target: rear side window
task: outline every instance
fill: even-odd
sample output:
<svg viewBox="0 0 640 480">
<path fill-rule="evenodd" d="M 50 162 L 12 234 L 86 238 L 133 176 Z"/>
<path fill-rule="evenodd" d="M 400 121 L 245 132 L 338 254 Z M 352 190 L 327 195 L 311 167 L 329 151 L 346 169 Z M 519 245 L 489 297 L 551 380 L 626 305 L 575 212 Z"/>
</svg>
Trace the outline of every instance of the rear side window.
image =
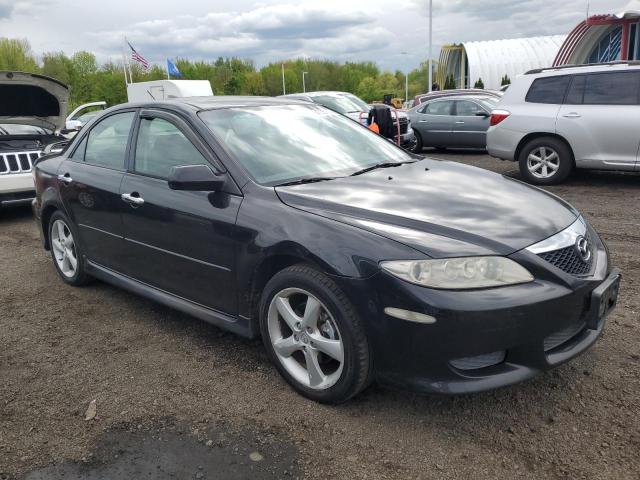
<svg viewBox="0 0 640 480">
<path fill-rule="evenodd" d="M 578 76 L 574 76 L 569 91 L 565 100 L 565 104 L 574 105 L 579 105 L 583 103 L 585 80 L 586 82 L 586 75 L 580 75 Z"/>
<path fill-rule="evenodd" d="M 451 113 L 452 101 L 437 101 L 439 102 L 434 102 L 427 104 L 422 113 L 430 115 L 450 115 Z"/>
<path fill-rule="evenodd" d="M 638 98 L 640 83 L 640 72 L 610 72 L 612 73 L 590 74 L 585 76 L 583 103 L 590 105 L 634 105 L 638 104 Z"/>
<path fill-rule="evenodd" d="M 570 76 L 552 76 L 554 77 L 539 78 L 534 81 L 528 92 L 525 101 L 531 103 L 556 104 L 562 104 L 571 78 Z"/>
<path fill-rule="evenodd" d="M 84 157 L 84 161 L 91 164 L 119 170 L 124 169 L 126 149 L 130 130 L 134 116 L 134 112 L 125 112 L 112 115 L 102 120 L 93 127 L 89 133 Z"/>
</svg>

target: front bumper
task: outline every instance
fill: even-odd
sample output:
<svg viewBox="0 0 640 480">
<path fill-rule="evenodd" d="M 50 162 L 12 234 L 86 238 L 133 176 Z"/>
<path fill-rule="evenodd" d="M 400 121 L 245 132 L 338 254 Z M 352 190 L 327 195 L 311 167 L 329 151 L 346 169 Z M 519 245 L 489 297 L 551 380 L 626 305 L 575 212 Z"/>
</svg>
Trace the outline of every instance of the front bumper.
<svg viewBox="0 0 640 480">
<path fill-rule="evenodd" d="M 606 316 L 614 309 L 620 275 L 618 269 L 607 273 L 604 264 L 597 273 L 588 279 L 560 279 L 547 274 L 536 275 L 536 280 L 526 284 L 493 289 L 469 291 L 452 291 L 436 290 L 413 285 L 382 272 L 361 283 L 368 292 L 369 302 L 359 305 L 361 315 L 369 315 L 367 327 L 373 350 L 376 378 L 380 383 L 424 393 L 460 394 L 484 391 L 520 382 L 567 361 L 583 352 L 593 345 L 604 329 Z M 427 314 L 437 319 L 434 324 L 421 324 L 390 317 L 383 312 L 386 306 Z M 599 311 L 601 305 L 606 305 L 605 312 Z M 371 291 L 376 292 L 372 302 Z"/>
<path fill-rule="evenodd" d="M 0 175 L 0 206 L 5 206 L 19 204 L 24 204 L 30 202 L 35 196 L 35 190 L 33 176 L 31 173 L 21 173 L 17 174 L 8 174 Z"/>
</svg>

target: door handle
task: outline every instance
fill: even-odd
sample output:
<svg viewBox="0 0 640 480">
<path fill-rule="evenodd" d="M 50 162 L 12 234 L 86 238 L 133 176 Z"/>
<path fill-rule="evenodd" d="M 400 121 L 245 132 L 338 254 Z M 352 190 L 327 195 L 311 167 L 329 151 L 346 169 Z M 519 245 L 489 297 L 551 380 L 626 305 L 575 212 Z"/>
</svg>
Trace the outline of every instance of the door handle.
<svg viewBox="0 0 640 480">
<path fill-rule="evenodd" d="M 428 123 L 428 120 L 419 120 L 418 123 Z"/>
<path fill-rule="evenodd" d="M 126 194 L 121 194 L 121 199 L 126 202 L 132 205 L 133 206 L 140 206 L 144 204 L 144 199 L 138 195 L 128 194 L 124 193 Z"/>
<path fill-rule="evenodd" d="M 566 118 L 579 118 L 582 116 L 576 112 L 569 112 L 571 113 L 564 114 L 563 117 Z"/>
<path fill-rule="evenodd" d="M 58 180 L 62 182 L 67 185 L 73 182 L 73 180 L 68 173 L 66 173 L 63 175 L 61 174 L 57 176 Z"/>
<path fill-rule="evenodd" d="M 454 123 L 459 124 L 463 124 L 466 122 L 462 121 L 457 121 Z"/>
</svg>

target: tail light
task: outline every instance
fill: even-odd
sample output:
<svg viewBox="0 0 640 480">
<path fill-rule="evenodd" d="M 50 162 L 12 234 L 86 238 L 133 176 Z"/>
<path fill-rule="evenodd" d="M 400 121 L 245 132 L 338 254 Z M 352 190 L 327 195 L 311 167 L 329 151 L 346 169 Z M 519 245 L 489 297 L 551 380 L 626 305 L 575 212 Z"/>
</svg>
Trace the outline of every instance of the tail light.
<svg viewBox="0 0 640 480">
<path fill-rule="evenodd" d="M 505 110 L 495 110 L 491 112 L 490 122 L 490 126 L 494 126 L 497 125 L 503 121 L 510 116 L 510 112 Z"/>
</svg>

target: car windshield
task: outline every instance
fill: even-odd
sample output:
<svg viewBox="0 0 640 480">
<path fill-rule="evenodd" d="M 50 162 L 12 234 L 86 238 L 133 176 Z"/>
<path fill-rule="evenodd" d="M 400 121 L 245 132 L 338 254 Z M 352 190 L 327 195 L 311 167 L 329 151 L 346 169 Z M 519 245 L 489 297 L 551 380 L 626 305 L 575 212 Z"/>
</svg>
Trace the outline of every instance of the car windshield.
<svg viewBox="0 0 640 480">
<path fill-rule="evenodd" d="M 202 119 L 216 137 L 236 160 L 241 163 L 258 183 L 271 186 L 303 179 L 344 176 L 381 163 L 398 163 L 414 160 L 409 155 L 387 140 L 348 118 L 315 105 L 278 105 L 247 108 L 234 108 L 210 110 L 199 113 Z"/>
<path fill-rule="evenodd" d="M 317 95 L 311 97 L 314 102 L 320 104 L 337 112 L 343 114 L 357 112 L 368 112 L 370 108 L 364 101 L 354 95 L 348 94 L 340 94 L 338 95 Z"/>
<path fill-rule="evenodd" d="M 0 124 L 0 135 L 51 135 L 53 132 L 49 129 L 44 128 L 37 126 L 18 124 Z"/>
</svg>

